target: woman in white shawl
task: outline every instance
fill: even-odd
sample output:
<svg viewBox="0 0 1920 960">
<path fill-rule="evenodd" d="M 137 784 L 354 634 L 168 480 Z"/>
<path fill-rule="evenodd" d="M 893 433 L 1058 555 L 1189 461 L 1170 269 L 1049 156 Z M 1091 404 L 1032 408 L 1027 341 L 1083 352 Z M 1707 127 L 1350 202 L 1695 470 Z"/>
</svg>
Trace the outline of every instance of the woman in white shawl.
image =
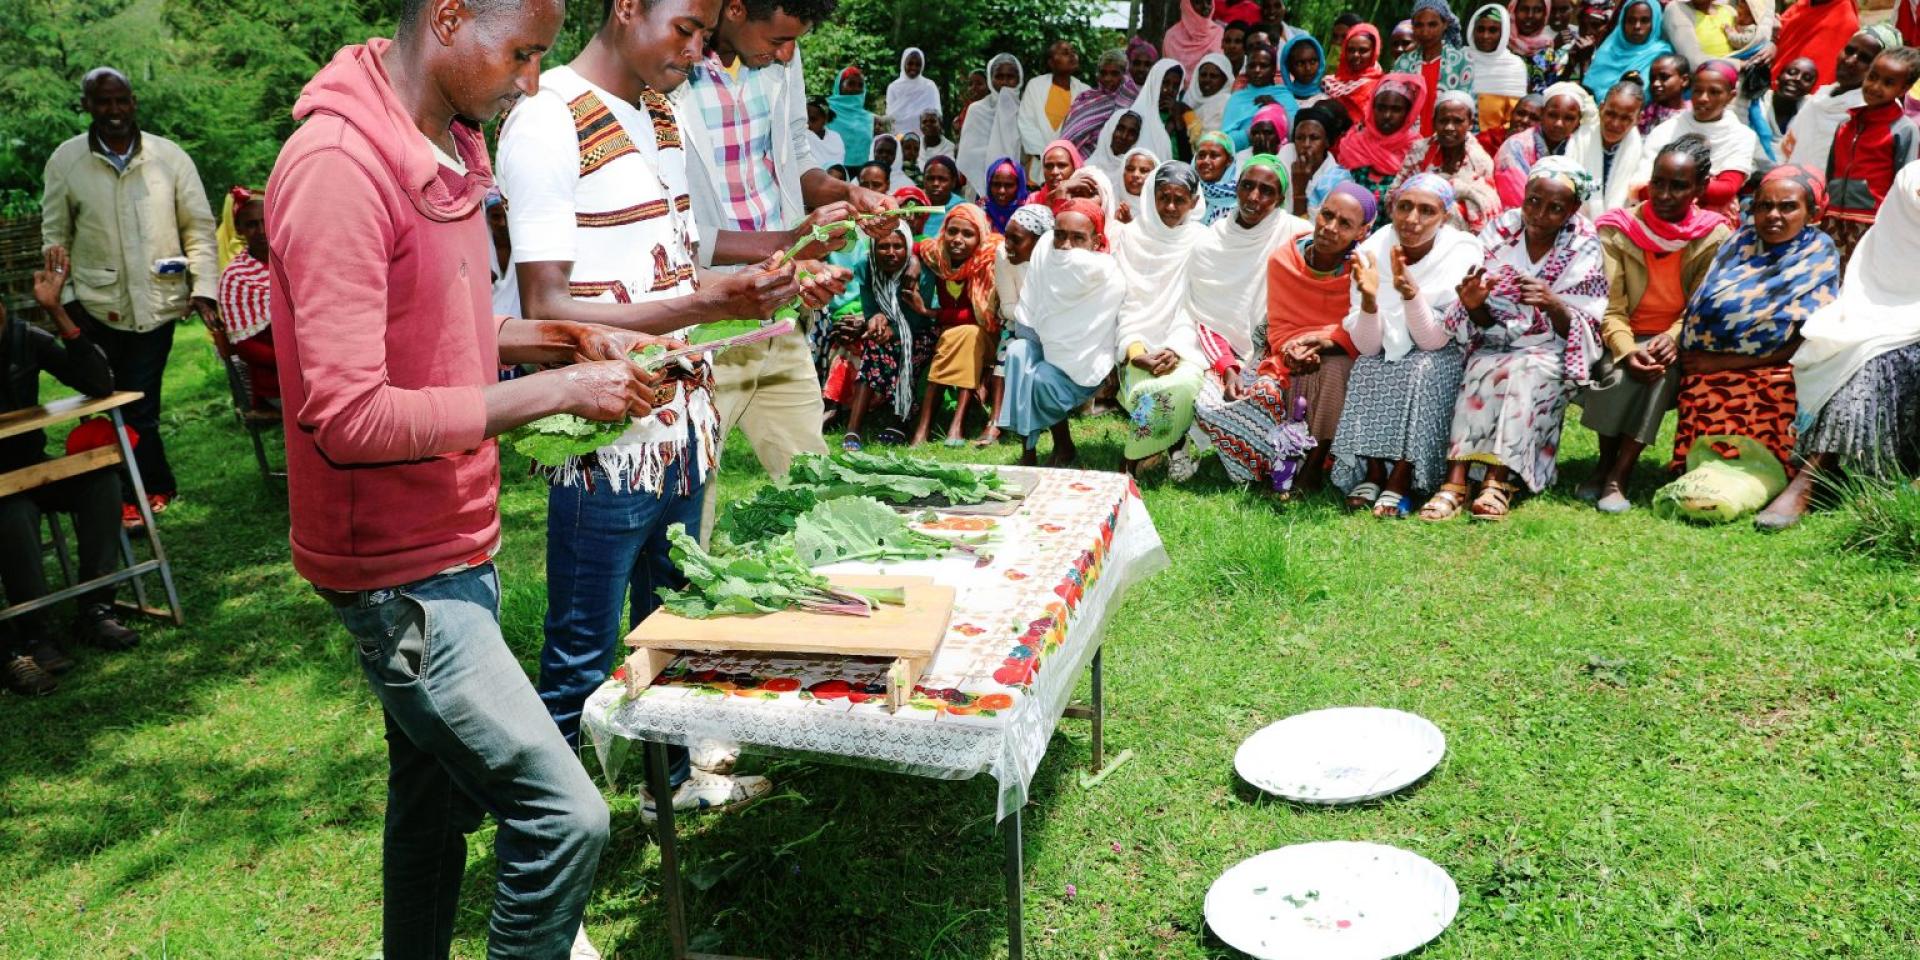
<svg viewBox="0 0 1920 960">
<path fill-rule="evenodd" d="M 1022 465 L 1036 466 L 1039 433 L 1050 430 L 1055 444 L 1048 466 L 1067 467 L 1077 459 L 1068 420 L 1073 411 L 1092 398 L 1113 368 L 1116 322 L 1125 289 L 1105 235 L 1105 215 L 1092 200 L 1072 199 L 1063 204 L 1056 215 L 1054 228 L 1037 243 L 1014 315 L 1017 339 L 1008 346 L 1005 395 L 997 413 L 999 427 L 1023 436 Z"/>
<path fill-rule="evenodd" d="M 1131 224 L 1136 218 L 1150 215 L 1155 201 L 1148 185 L 1152 182 L 1152 175 L 1161 162 L 1151 152 L 1136 146 L 1127 152 L 1120 162 L 1120 173 L 1114 182 L 1117 189 L 1115 217 L 1123 224 Z M 1117 228 L 1110 227 L 1110 231 L 1117 233 Z"/>
<path fill-rule="evenodd" d="M 1114 132 L 1123 117 L 1130 114 L 1139 120 L 1140 130 L 1134 146 L 1160 158 L 1171 158 L 1173 154 L 1173 142 L 1161 117 L 1159 106 L 1162 91 L 1168 72 L 1180 69 L 1178 63 L 1164 59 L 1154 64 L 1131 106 L 1112 115 L 1102 127 L 1098 143 L 1110 149 Z"/>
<path fill-rule="evenodd" d="M 1028 171 L 1030 181 L 1041 181 L 1040 157 L 1050 143 L 1060 138 L 1062 128 L 1073 101 L 1090 88 L 1072 73 L 1078 69 L 1078 56 L 1070 42 L 1058 39 L 1048 47 L 1046 70 L 1027 81 L 1019 103 L 1019 127 L 1022 144 L 1021 153 L 1031 158 Z M 1058 119 L 1051 115 L 1056 104 Z"/>
<path fill-rule="evenodd" d="M 1587 198 L 1581 212 L 1591 221 L 1610 209 L 1623 209 L 1630 205 L 1629 188 L 1642 160 L 1644 141 L 1636 123 L 1645 103 L 1644 87 L 1624 80 L 1611 89 L 1590 121 L 1583 108 L 1583 121 L 1571 137 L 1566 155 L 1595 177 L 1596 185 Z"/>
<path fill-rule="evenodd" d="M 1208 371 L 1195 402 L 1196 427 L 1189 432 L 1196 453 L 1212 447 L 1212 434 L 1204 428 L 1212 409 L 1223 408 L 1240 399 L 1265 350 L 1267 290 L 1261 279 L 1273 249 L 1310 228 L 1306 222 L 1286 212 L 1281 202 L 1288 194 L 1287 173 L 1273 156 L 1257 154 L 1240 173 L 1233 211 L 1204 230 L 1194 244 L 1187 265 L 1188 276 L 1177 322 L 1194 329 Z M 1176 480 L 1192 475 L 1184 457 L 1177 456 L 1169 471 Z M 1233 477 L 1239 483 L 1249 478 Z"/>
<path fill-rule="evenodd" d="M 1234 72 L 1229 61 L 1223 53 L 1215 51 L 1202 58 L 1192 74 L 1186 78 L 1184 100 L 1194 111 L 1200 122 L 1200 129 L 1205 132 L 1222 130 L 1227 104 L 1233 93 Z M 1208 75 L 1210 66 L 1219 71 L 1219 85 L 1211 94 L 1204 92 L 1204 86 L 1214 81 Z"/>
<path fill-rule="evenodd" d="M 1733 65 L 1721 60 L 1711 60 L 1695 68 L 1690 108 L 1660 123 L 1646 135 L 1641 162 L 1632 187 L 1646 184 L 1651 178 L 1654 160 L 1665 145 L 1692 133 L 1705 139 L 1711 151 L 1712 178 L 1700 206 L 1727 216 L 1731 222 L 1739 222 L 1738 191 L 1755 169 L 1760 146 L 1757 134 L 1730 110 L 1738 77 Z"/>
<path fill-rule="evenodd" d="M 1779 530 L 1795 524 L 1808 508 L 1816 486 L 1842 470 L 1890 479 L 1905 476 L 1914 466 L 1916 450 L 1920 450 L 1920 268 L 1920 164 L 1909 164 L 1897 174 L 1893 186 L 1847 265 L 1838 299 L 1814 312 L 1799 331 L 1804 340 L 1792 359 L 1797 407 L 1796 457 L 1803 466 L 1788 487 L 1755 520 L 1760 529 Z"/>
<path fill-rule="evenodd" d="M 1461 388 L 1464 355 L 1443 321 L 1457 299 L 1457 285 L 1484 260 L 1481 240 L 1446 224 L 1455 200 L 1451 184 L 1440 175 L 1424 171 L 1405 180 L 1389 196 L 1391 220 L 1355 249 L 1350 313 L 1342 325 L 1359 351 L 1332 450 L 1335 459 L 1334 484 L 1347 493 L 1348 509 L 1371 508 L 1377 518 L 1401 517 L 1410 512 L 1410 491 L 1434 491 L 1445 478 L 1449 435 L 1455 399 Z"/>
<path fill-rule="evenodd" d="M 889 84 L 886 93 L 886 109 L 893 131 L 900 132 L 916 129 L 923 113 L 929 110 L 937 112 L 941 110 L 941 97 L 937 84 L 924 76 L 925 58 L 920 48 L 910 46 L 902 53 L 898 77 Z"/>
<path fill-rule="evenodd" d="M 1476 109 L 1482 129 L 1503 129 L 1513 105 L 1529 94 L 1529 75 L 1526 61 L 1509 48 L 1512 33 L 1511 14 L 1505 5 L 1489 3 L 1476 11 L 1467 23 L 1469 35 L 1465 52 L 1472 71 L 1472 93 L 1476 99 Z"/>
<path fill-rule="evenodd" d="M 998 158 L 1020 156 L 1020 91 L 1022 71 L 1019 61 L 1011 55 L 1002 53 L 988 62 L 989 94 L 969 107 L 961 132 L 956 162 L 965 181 L 965 195 L 970 199 L 982 196 L 987 190 L 987 168 Z"/>
<path fill-rule="evenodd" d="M 1192 424 L 1194 404 L 1207 366 L 1195 331 L 1179 308 L 1186 292 L 1188 257 L 1204 229 L 1193 214 L 1200 199 L 1198 176 L 1188 164 L 1176 161 L 1160 164 L 1149 177 L 1143 201 L 1133 207 L 1132 222 L 1116 237 L 1115 252 L 1125 286 L 1117 335 L 1119 359 L 1125 365 L 1120 384 L 1121 407 L 1129 413 L 1130 427 L 1123 455 L 1127 472 L 1134 473 L 1141 463 L 1178 443 Z"/>
</svg>

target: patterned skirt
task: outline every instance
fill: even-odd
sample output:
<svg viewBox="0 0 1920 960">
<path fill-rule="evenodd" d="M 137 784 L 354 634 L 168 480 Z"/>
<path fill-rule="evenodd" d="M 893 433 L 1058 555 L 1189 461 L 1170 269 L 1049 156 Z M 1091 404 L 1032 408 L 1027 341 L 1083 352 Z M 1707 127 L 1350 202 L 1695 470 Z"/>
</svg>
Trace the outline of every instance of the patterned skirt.
<svg viewBox="0 0 1920 960">
<path fill-rule="evenodd" d="M 1193 424 L 1195 399 L 1205 378 L 1204 369 L 1198 364 L 1184 359 L 1172 373 L 1156 378 L 1129 363 L 1123 369 L 1120 394 L 1121 405 L 1129 414 L 1129 431 L 1123 455 L 1130 460 L 1141 460 L 1171 448 Z"/>
<path fill-rule="evenodd" d="M 1557 477 L 1556 461 L 1566 408 L 1575 386 L 1564 378 L 1565 363 L 1560 347 L 1547 350 L 1493 351 L 1476 352 L 1465 361 L 1462 386 L 1454 405 L 1448 459 L 1504 465 L 1535 494 L 1551 486 Z"/>
<path fill-rule="evenodd" d="M 1674 450 L 1668 469 L 1676 473 L 1683 472 L 1692 444 L 1698 437 L 1716 435 L 1747 436 L 1761 443 L 1793 473 L 1791 458 L 1795 443 L 1796 397 L 1791 365 L 1779 365 L 1683 376 L 1677 400 L 1678 415 Z"/>
<path fill-rule="evenodd" d="M 1920 452 L 1920 344 L 1914 344 L 1876 356 L 1846 383 L 1820 411 L 1812 426 L 1798 439 L 1798 450 L 1802 457 L 1814 453 L 1836 454 L 1847 471 L 1882 477 L 1898 476 L 1914 464 L 1916 452 Z"/>
<path fill-rule="evenodd" d="M 1341 353 L 1322 355 L 1320 369 L 1312 373 L 1293 375 L 1285 396 L 1289 410 L 1298 399 L 1306 400 L 1306 420 L 1308 431 L 1325 447 L 1335 437 L 1346 399 L 1355 360 L 1351 355 Z"/>
<path fill-rule="evenodd" d="M 912 344 L 913 371 L 903 371 L 903 361 L 906 352 L 897 336 L 882 342 L 863 340 L 858 349 L 858 364 L 854 376 L 856 381 L 869 387 L 877 403 L 893 407 L 896 414 L 904 420 L 911 410 L 913 380 L 929 365 L 933 348 L 933 337 L 929 331 L 915 334 Z M 904 396 L 896 396 L 896 390 L 905 389 Z M 903 372 L 907 381 L 902 384 Z"/>
<path fill-rule="evenodd" d="M 1872 224 L 1871 220 L 1865 221 L 1843 218 L 1830 214 L 1822 218 L 1819 226 L 1833 240 L 1840 257 L 1840 265 L 1843 272 L 1856 247 Z"/>
<path fill-rule="evenodd" d="M 1195 407 L 1195 424 L 1216 450 L 1231 480 L 1240 484 L 1264 482 L 1271 478 L 1281 459 L 1294 451 L 1279 449 L 1282 441 L 1280 427 L 1291 420 L 1291 409 L 1285 392 L 1274 378 L 1260 377 L 1249 385 L 1239 400 L 1228 403 L 1217 385 L 1208 380 Z"/>
<path fill-rule="evenodd" d="M 1414 489 L 1434 491 L 1444 479 L 1452 413 L 1462 382 L 1464 355 L 1459 347 L 1450 345 L 1437 351 L 1415 351 L 1394 364 L 1377 355 L 1361 357 L 1355 362 L 1332 450 L 1336 461 L 1332 480 L 1341 491 L 1349 491 L 1365 479 L 1367 458 L 1391 462 L 1405 459 L 1414 465 Z"/>
</svg>

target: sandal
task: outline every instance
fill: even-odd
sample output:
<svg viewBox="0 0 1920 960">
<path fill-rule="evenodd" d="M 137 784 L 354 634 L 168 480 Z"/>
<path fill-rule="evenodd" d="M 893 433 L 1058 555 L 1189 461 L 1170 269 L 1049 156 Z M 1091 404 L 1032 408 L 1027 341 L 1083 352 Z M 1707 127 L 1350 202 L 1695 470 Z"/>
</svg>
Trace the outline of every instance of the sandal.
<svg viewBox="0 0 1920 960">
<path fill-rule="evenodd" d="M 1512 496 L 1519 490 L 1516 485 L 1503 481 L 1487 481 L 1472 504 L 1470 515 L 1473 520 L 1496 522 L 1504 521 L 1508 517 Z"/>
<path fill-rule="evenodd" d="M 1372 513 L 1374 517 L 1384 519 L 1395 519 L 1409 515 L 1411 508 L 1410 502 L 1403 494 L 1390 490 L 1386 490 L 1381 493 L 1374 503 Z"/>
<path fill-rule="evenodd" d="M 1380 495 L 1381 489 L 1378 484 L 1369 481 L 1358 484 L 1348 493 L 1345 503 L 1347 511 L 1356 511 L 1369 508 Z"/>
<path fill-rule="evenodd" d="M 908 439 L 902 431 L 896 428 L 887 428 L 877 432 L 875 442 L 887 446 L 898 446 L 905 445 Z"/>
<path fill-rule="evenodd" d="M 963 438 L 957 437 L 949 437 L 944 440 L 943 445 L 947 448 L 960 448 L 966 446 L 967 441 Z"/>
<path fill-rule="evenodd" d="M 843 451 L 850 452 L 857 452 L 861 450 L 863 445 L 862 440 L 858 434 L 849 432 L 844 435 L 841 442 L 841 447 Z"/>
<path fill-rule="evenodd" d="M 1418 513 L 1421 520 L 1435 523 L 1448 521 L 1458 516 L 1465 505 L 1470 492 L 1465 484 L 1444 483 Z"/>
</svg>

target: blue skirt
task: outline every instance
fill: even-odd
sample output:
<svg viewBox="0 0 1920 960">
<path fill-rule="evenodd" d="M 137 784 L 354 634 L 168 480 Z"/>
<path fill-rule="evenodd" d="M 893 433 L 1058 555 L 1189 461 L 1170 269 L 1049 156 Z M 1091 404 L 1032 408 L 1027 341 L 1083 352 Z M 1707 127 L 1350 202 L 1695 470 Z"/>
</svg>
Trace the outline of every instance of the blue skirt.
<svg viewBox="0 0 1920 960">
<path fill-rule="evenodd" d="M 1031 340 L 1017 339 L 1009 343 L 1005 364 L 1005 388 L 1002 408 L 997 414 L 998 426 L 1022 436 L 1028 449 L 1036 445 L 1039 434 L 1064 420 L 1096 393 L 1098 387 L 1082 387 L 1058 368 L 1046 362 L 1040 344 Z"/>
</svg>

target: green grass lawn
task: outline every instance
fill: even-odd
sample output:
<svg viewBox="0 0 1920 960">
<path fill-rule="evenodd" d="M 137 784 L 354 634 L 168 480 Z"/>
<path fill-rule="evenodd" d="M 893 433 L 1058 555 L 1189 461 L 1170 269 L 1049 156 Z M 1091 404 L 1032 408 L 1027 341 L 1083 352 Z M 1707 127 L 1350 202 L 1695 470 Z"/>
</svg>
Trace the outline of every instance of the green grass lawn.
<svg viewBox="0 0 1920 960">
<path fill-rule="evenodd" d="M 1213 464 L 1191 485 L 1145 484 L 1173 568 L 1132 591 L 1108 638 L 1108 750 L 1136 757 L 1090 790 L 1073 775 L 1090 753 L 1086 724 L 1063 720 L 1027 808 L 1028 956 L 1048 958 L 1234 957 L 1205 931 L 1200 905 L 1211 879 L 1239 859 L 1292 842 L 1350 838 L 1405 846 L 1448 869 L 1463 892 L 1459 919 L 1423 958 L 1920 957 L 1920 742 L 1913 716 L 1920 699 L 1920 584 L 1914 569 L 1842 550 L 1845 514 L 1824 514 L 1781 536 L 1597 514 L 1564 492 L 1593 468 L 1593 436 L 1574 426 L 1566 438 L 1562 489 L 1523 504 L 1505 526 L 1372 521 L 1317 500 L 1283 507 L 1227 487 Z M 290 568 L 283 497 L 264 492 L 201 333 L 182 331 L 168 393 L 168 440 L 185 497 L 161 522 L 190 621 L 181 629 L 145 624 L 138 651 L 112 656 L 89 652 L 52 698 L 0 698 L 9 743 L 0 764 L 0 957 L 368 957 L 378 953 L 379 849 L 386 763 L 378 714 L 339 626 Z M 989 780 L 950 784 L 815 764 L 750 758 L 744 765 L 777 778 L 776 794 L 744 811 L 683 822 L 697 944 L 709 950 L 773 957 L 989 958 L 1004 955 L 1004 904 Z M 1255 729 L 1298 711 L 1346 703 L 1406 708 L 1434 720 L 1449 737 L 1449 755 L 1432 778 L 1401 796 L 1357 809 L 1318 811 L 1263 799 L 1234 776 L 1232 752 Z M 587 920 L 609 957 L 666 957 L 657 868 L 629 787 L 611 794 L 615 827 Z M 504 499 L 505 634 L 529 666 L 540 647 L 545 493 L 510 457 Z M 473 837 L 456 955 L 482 956 L 493 863 L 490 828 Z M 1108 418 L 1079 429 L 1084 458 L 1100 469 L 1117 465 L 1119 422 Z M 729 497 L 751 491 L 759 470 L 736 443 L 721 480 Z"/>
</svg>

